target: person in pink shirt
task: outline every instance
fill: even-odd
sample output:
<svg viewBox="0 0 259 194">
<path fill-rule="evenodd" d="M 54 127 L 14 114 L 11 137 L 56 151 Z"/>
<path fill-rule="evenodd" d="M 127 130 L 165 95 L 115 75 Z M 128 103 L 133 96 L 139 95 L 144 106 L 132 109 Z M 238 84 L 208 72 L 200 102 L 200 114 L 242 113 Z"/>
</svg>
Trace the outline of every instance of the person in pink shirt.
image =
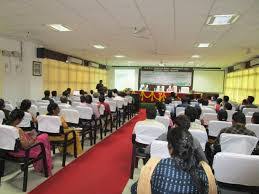
<svg viewBox="0 0 259 194">
<path fill-rule="evenodd" d="M 216 112 L 220 112 L 219 111 L 221 107 L 222 99 L 221 98 L 217 98 L 215 108 Z"/>
<path fill-rule="evenodd" d="M 99 98 L 99 102 L 96 104 L 98 104 L 98 108 L 102 105 L 104 105 L 105 109 L 106 110 L 104 110 L 106 114 L 110 114 L 111 113 L 109 104 L 105 102 L 105 98 L 102 94 Z"/>
</svg>

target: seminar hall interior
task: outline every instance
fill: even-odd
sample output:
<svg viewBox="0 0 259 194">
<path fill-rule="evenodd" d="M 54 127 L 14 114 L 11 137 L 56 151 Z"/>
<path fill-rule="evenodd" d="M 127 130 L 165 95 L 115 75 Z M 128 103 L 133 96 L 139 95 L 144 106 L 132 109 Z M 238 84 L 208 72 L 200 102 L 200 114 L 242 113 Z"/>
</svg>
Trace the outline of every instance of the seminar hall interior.
<svg viewBox="0 0 259 194">
<path fill-rule="evenodd" d="M 0 0 L 0 194 L 196 194 L 259 194 L 259 19 L 259 0 L 66 0 Z"/>
</svg>

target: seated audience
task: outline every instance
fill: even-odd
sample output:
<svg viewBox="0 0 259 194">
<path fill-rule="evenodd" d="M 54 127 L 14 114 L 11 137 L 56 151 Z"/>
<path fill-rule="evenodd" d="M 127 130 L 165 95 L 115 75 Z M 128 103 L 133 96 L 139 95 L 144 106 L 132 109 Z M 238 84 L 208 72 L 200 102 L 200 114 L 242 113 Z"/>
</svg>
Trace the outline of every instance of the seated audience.
<svg viewBox="0 0 259 194">
<path fill-rule="evenodd" d="M 190 129 L 195 130 L 201 130 L 206 131 L 205 127 L 202 125 L 200 124 L 202 123 L 195 122 L 197 117 L 197 111 L 194 107 L 188 106 L 185 110 L 185 115 L 190 119 L 191 125 Z"/>
<path fill-rule="evenodd" d="M 224 110 L 232 110 L 232 105 L 228 102 L 227 101 L 224 105 Z"/>
<path fill-rule="evenodd" d="M 21 122 L 24 116 L 24 112 L 22 110 L 16 109 L 10 113 L 9 121 L 9 125 L 16 127 L 18 131 L 19 132 L 19 136 L 21 149 L 17 152 L 10 152 L 9 154 L 16 157 L 23 157 L 25 156 L 25 152 L 23 149 L 29 148 L 31 146 L 39 142 L 43 143 L 44 145 L 47 163 L 48 173 L 48 175 L 52 175 L 51 171 L 52 167 L 51 147 L 49 142 L 48 139 L 48 135 L 44 133 L 37 136 L 35 134 L 31 133 L 26 133 L 20 128 L 15 126 L 17 126 Z M 45 171 L 44 170 L 42 160 L 37 161 L 33 163 L 33 164 L 35 171 L 40 173 Z M 33 148 L 32 148 L 29 153 L 29 157 L 33 158 L 37 158 L 41 151 L 40 147 L 38 146 Z"/>
<path fill-rule="evenodd" d="M 168 117 L 166 118 L 170 119 L 169 127 L 173 127 L 173 123 L 171 119 L 168 115 L 165 115 L 166 109 L 166 107 L 164 103 L 160 102 L 158 102 L 156 106 L 157 106 L 157 109 L 159 116 L 164 117 Z"/>
<path fill-rule="evenodd" d="M 114 89 L 113 92 L 114 97 L 117 97 L 118 95 L 118 90 L 116 89 Z"/>
<path fill-rule="evenodd" d="M 208 99 L 204 99 L 204 97 L 201 101 L 202 106 L 208 106 L 209 104 L 209 103 Z"/>
<path fill-rule="evenodd" d="M 252 117 L 251 122 L 254 124 L 259 124 L 259 112 L 254 112 Z"/>
<path fill-rule="evenodd" d="M 247 105 L 244 107 L 242 108 L 257 108 L 257 106 L 253 104 L 254 100 L 255 100 L 253 96 L 248 96 L 247 101 Z"/>
<path fill-rule="evenodd" d="M 184 97 L 181 99 L 182 103 L 182 104 L 177 105 L 177 107 L 188 107 L 190 104 L 190 98 L 186 97 Z"/>
<path fill-rule="evenodd" d="M 50 98 L 54 100 L 54 102 L 58 101 L 57 92 L 58 91 L 52 91 L 51 94 L 53 96 Z"/>
<path fill-rule="evenodd" d="M 247 99 L 243 99 L 242 104 L 238 106 L 238 110 L 241 111 L 242 111 L 243 107 L 245 107 L 248 103 L 247 104 Z"/>
<path fill-rule="evenodd" d="M 229 96 L 223 96 L 223 100 L 222 104 L 223 108 L 226 102 L 227 104 L 229 101 Z"/>
<path fill-rule="evenodd" d="M 107 99 L 107 100 L 112 101 L 114 97 L 113 95 L 113 91 L 112 90 L 108 90 Z"/>
<path fill-rule="evenodd" d="M 5 101 L 2 99 L 0 99 L 0 110 L 4 112 L 5 116 L 4 121 L 3 119 L 3 124 L 7 123 L 6 122 L 7 120 L 8 122 L 9 118 L 10 111 L 5 109 Z"/>
<path fill-rule="evenodd" d="M 83 100 L 83 104 L 82 102 L 82 98 L 83 96 L 81 96 L 81 102 L 80 106 L 84 106 L 92 108 L 95 118 L 96 119 L 98 119 L 100 116 L 100 114 L 97 106 L 94 106 L 92 103 L 92 97 L 91 95 L 88 95 L 84 96 Z"/>
<path fill-rule="evenodd" d="M 217 98 L 215 108 L 216 112 L 220 112 L 219 111 L 221 108 L 222 99 L 221 98 Z"/>
<path fill-rule="evenodd" d="M 31 107 L 31 101 L 27 99 L 26 99 L 22 101 L 20 106 L 20 110 L 22 110 L 25 114 L 25 115 L 22 120 L 19 126 L 20 127 L 24 130 L 27 131 L 32 131 L 30 130 L 34 129 L 34 123 L 38 122 L 37 121 L 35 117 L 29 112 L 29 110 Z M 27 127 L 24 127 L 25 126 Z"/>
<path fill-rule="evenodd" d="M 105 97 L 102 95 L 100 95 L 99 100 L 99 101 L 97 104 L 99 109 L 102 104 L 105 108 L 104 113 L 106 114 L 110 114 L 111 112 L 109 104 L 105 102 Z"/>
<path fill-rule="evenodd" d="M 90 94 L 93 98 L 94 91 L 92 90 L 90 90 Z"/>
<path fill-rule="evenodd" d="M 204 122 L 204 121 L 201 115 L 202 115 L 202 110 L 200 106 L 195 106 L 196 112 L 197 112 L 197 116 L 195 122 L 198 123 L 202 124 L 203 126 Z"/>
<path fill-rule="evenodd" d="M 68 101 L 68 98 L 65 96 L 61 96 L 60 98 L 61 104 L 62 106 L 69 109 L 70 107 L 71 109 L 71 106 Z"/>
<path fill-rule="evenodd" d="M 99 97 L 99 93 L 95 92 L 93 95 L 93 99 L 94 98 L 98 99 Z"/>
<path fill-rule="evenodd" d="M 50 103 L 47 108 L 48 112 L 47 116 L 48 115 L 53 116 L 59 116 L 60 110 L 58 104 L 54 103 Z M 70 131 L 74 129 L 70 129 L 63 116 L 60 116 L 61 124 L 61 125 L 63 128 L 63 132 L 65 133 Z M 77 153 L 79 156 L 82 152 L 82 148 L 80 140 L 79 135 L 80 134 L 76 133 L 76 141 Z M 60 141 L 64 140 L 64 135 L 65 134 L 61 133 L 58 135 L 49 136 L 49 140 L 52 141 Z M 72 156 L 74 153 L 74 144 L 70 144 L 72 145 L 67 146 L 67 153 L 71 154 Z M 68 139 L 72 139 L 73 137 L 72 133 L 71 132 L 68 136 Z M 59 150 L 62 152 L 62 148 L 60 146 Z"/>
<path fill-rule="evenodd" d="M 72 96 L 71 95 L 71 88 L 67 88 L 67 90 L 66 90 L 68 94 L 68 97 Z"/>
<path fill-rule="evenodd" d="M 203 194 L 208 193 L 208 179 L 204 170 L 200 164 L 200 160 L 195 157 L 196 153 L 193 147 L 193 138 L 189 131 L 181 127 L 177 127 L 169 130 L 167 135 L 169 154 L 170 152 L 171 157 L 169 158 L 162 159 L 153 164 L 154 167 L 155 164 L 154 170 L 151 175 L 150 168 L 144 169 L 150 171 L 142 174 L 141 171 L 139 182 L 134 183 L 131 188 L 131 193 L 136 194 L 138 190 L 138 187 L 142 187 L 144 190 L 151 189 L 151 193 L 185 193 L 192 194 L 196 193 Z M 149 163 L 155 160 L 151 158 L 146 165 L 152 165 Z M 145 179 L 150 179 L 150 183 L 148 180 Z"/>
<path fill-rule="evenodd" d="M 69 91 L 65 90 L 62 94 L 62 96 L 65 96 L 67 98 L 70 105 L 72 104 L 72 100 L 71 102 L 70 98 L 69 94 L 70 95 Z M 68 87 L 68 89 L 69 89 L 69 88 Z"/>
<path fill-rule="evenodd" d="M 80 96 L 81 96 L 85 95 L 85 91 L 82 89 L 80 89 L 79 94 L 80 92 Z"/>
<path fill-rule="evenodd" d="M 220 121 L 227 121 L 228 115 L 227 111 L 223 109 L 219 110 L 219 111 L 217 115 L 217 119 Z"/>
<path fill-rule="evenodd" d="M 53 101 L 54 100 L 50 98 L 50 91 L 49 90 L 45 90 L 44 93 L 44 98 L 43 96 L 42 100 L 47 100 L 51 103 L 55 102 Z"/>
</svg>

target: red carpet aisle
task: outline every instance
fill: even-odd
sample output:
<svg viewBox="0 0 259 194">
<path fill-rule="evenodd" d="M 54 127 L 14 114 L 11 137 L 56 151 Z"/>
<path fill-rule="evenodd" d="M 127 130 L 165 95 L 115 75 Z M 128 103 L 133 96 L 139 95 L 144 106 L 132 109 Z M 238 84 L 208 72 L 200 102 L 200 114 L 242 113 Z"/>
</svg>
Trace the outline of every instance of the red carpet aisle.
<svg viewBox="0 0 259 194">
<path fill-rule="evenodd" d="M 141 112 L 130 121 L 113 134 L 101 142 L 96 145 L 91 149 L 80 157 L 58 172 L 53 176 L 30 192 L 30 194 L 121 194 L 129 178 L 131 157 L 131 141 L 132 129 L 137 121 L 145 119 L 145 111 L 141 110 Z"/>
</svg>

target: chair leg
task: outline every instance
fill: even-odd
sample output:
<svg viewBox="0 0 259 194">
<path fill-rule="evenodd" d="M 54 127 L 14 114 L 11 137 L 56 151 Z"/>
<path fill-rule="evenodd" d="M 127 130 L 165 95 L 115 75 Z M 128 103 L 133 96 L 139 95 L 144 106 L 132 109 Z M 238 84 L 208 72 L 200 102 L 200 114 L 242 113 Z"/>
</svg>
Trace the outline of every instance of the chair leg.
<svg viewBox="0 0 259 194">
<path fill-rule="evenodd" d="M 75 135 L 73 138 L 74 138 L 73 142 L 74 146 L 73 145 L 74 149 L 74 158 L 77 158 L 77 145 L 76 136 L 76 132 Z"/>
<path fill-rule="evenodd" d="M 5 164 L 5 160 L 0 160 L 0 186 L 1 184 L 1 177 L 5 176 L 4 175 Z"/>
<path fill-rule="evenodd" d="M 103 132 L 102 121 L 103 120 L 99 119 L 100 125 L 100 138 L 103 139 Z"/>
<path fill-rule="evenodd" d="M 113 117 L 111 113 L 110 115 L 110 131 L 112 134 L 113 124 Z"/>
<path fill-rule="evenodd" d="M 46 155 L 45 150 L 42 154 L 42 160 L 44 171 L 45 178 L 46 177 L 50 176 L 48 174 L 48 169 Z"/>
<path fill-rule="evenodd" d="M 133 143 L 132 149 L 132 153 L 131 166 L 130 179 L 133 179 L 135 167 L 136 161 L 136 148 L 134 144 Z"/>
<path fill-rule="evenodd" d="M 23 168 L 24 172 L 23 183 L 23 192 L 26 192 L 27 188 L 28 176 L 28 162 L 26 159 L 26 163 L 25 161 Z"/>
<path fill-rule="evenodd" d="M 52 145 L 52 150 L 54 156 L 55 154 L 55 145 Z"/>
<path fill-rule="evenodd" d="M 94 132 L 94 138 L 93 136 L 94 140 L 94 144 L 96 144 L 96 135 L 97 131 L 95 127 Z"/>
<path fill-rule="evenodd" d="M 84 148 L 84 143 L 85 137 L 85 133 L 84 129 L 85 131 L 84 127 L 81 133 L 82 135 L 81 143 L 82 151 Z"/>
<path fill-rule="evenodd" d="M 64 167 L 66 162 L 66 158 L 67 152 L 66 154 L 67 150 L 67 141 L 65 141 L 63 145 L 63 153 L 62 166 Z"/>
</svg>

